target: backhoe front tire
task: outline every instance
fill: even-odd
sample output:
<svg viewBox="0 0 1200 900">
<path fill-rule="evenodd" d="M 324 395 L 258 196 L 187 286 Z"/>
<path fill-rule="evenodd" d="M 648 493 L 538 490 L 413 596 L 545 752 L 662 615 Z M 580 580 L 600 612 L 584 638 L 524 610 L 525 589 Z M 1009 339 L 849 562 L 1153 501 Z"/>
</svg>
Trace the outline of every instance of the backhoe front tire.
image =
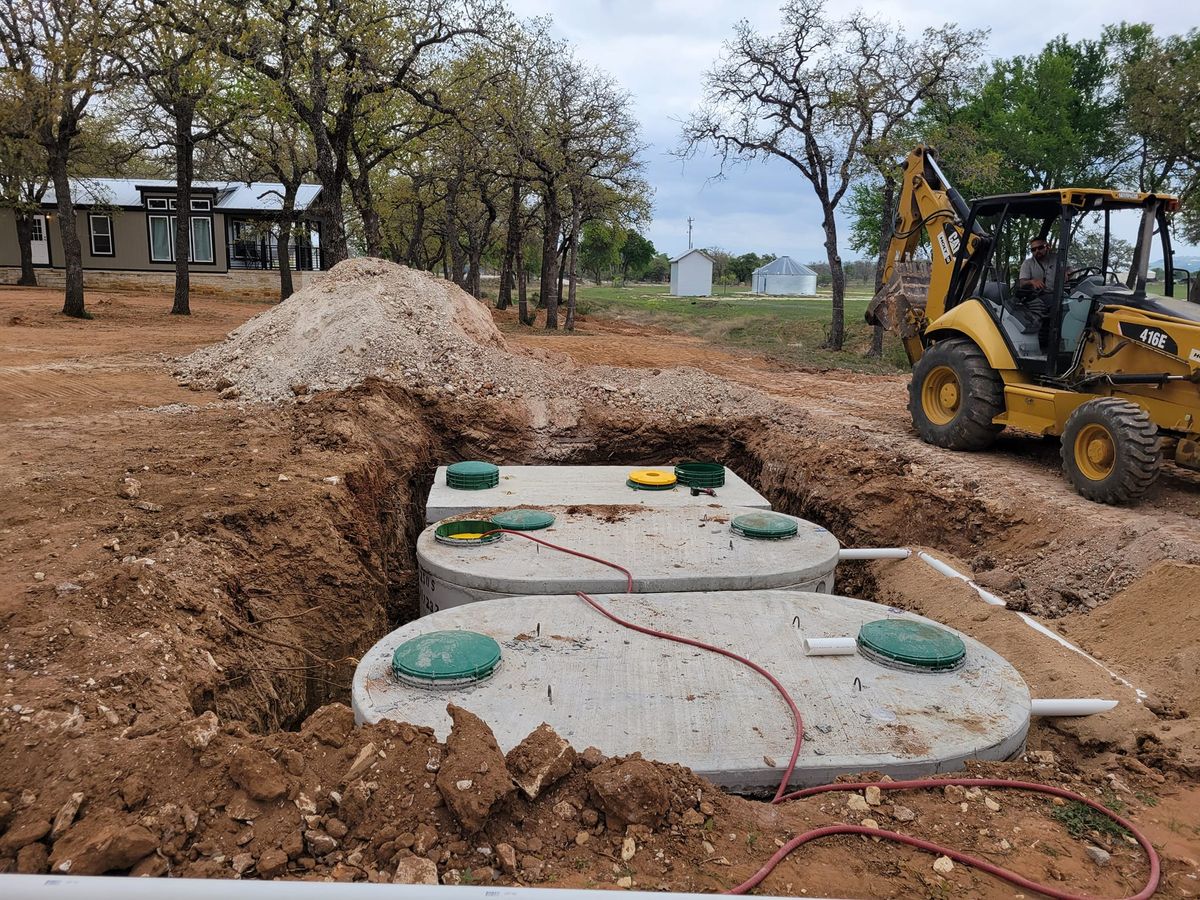
<svg viewBox="0 0 1200 900">
<path fill-rule="evenodd" d="M 1062 437 L 1061 457 L 1065 474 L 1080 494 L 1089 500 L 1110 504 L 1123 504 L 1140 498 L 1153 484 L 1159 475 L 1162 457 L 1161 442 L 1157 429 L 1144 409 L 1134 403 L 1110 397 L 1091 400 L 1079 406 L 1068 419 Z"/>
<path fill-rule="evenodd" d="M 910 392 L 909 408 L 915 429 L 926 442 L 948 449 L 976 451 L 990 447 L 1004 426 L 993 423 L 993 419 L 1004 411 L 1003 381 L 978 346 L 967 338 L 952 338 L 932 345 L 914 366 Z"/>
</svg>

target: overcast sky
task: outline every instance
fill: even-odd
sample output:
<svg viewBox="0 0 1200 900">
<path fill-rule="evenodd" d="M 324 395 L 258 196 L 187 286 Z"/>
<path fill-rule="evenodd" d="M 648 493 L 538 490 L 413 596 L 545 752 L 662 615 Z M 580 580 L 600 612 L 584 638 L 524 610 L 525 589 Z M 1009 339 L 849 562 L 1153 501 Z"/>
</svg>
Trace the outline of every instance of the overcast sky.
<svg viewBox="0 0 1200 900">
<path fill-rule="evenodd" d="M 687 248 L 687 217 L 694 217 L 694 245 L 723 248 L 735 254 L 751 251 L 793 256 L 803 262 L 825 259 L 819 209 L 806 180 L 786 164 L 774 162 L 738 168 L 717 183 L 710 179 L 719 169 L 715 159 L 698 158 L 685 164 L 667 155 L 678 141 L 679 123 L 699 101 L 702 74 L 717 56 L 735 21 L 744 17 L 762 30 L 773 30 L 778 22 L 779 0 L 508 0 L 518 16 L 548 15 L 554 18 L 556 32 L 573 43 L 584 60 L 611 73 L 632 95 L 647 143 L 647 178 L 655 190 L 653 221 L 646 233 L 658 249 L 674 257 Z M 1039 50 L 1051 37 L 1063 32 L 1073 39 L 1097 37 L 1105 24 L 1127 20 L 1148 21 L 1161 33 L 1182 32 L 1200 24 L 1200 7 L 1192 0 L 1144 0 L 1133 7 L 1110 0 L 1078 0 L 1012 4 L 932 2 L 928 0 L 864 0 L 862 10 L 901 24 L 910 32 L 944 24 L 952 14 L 963 27 L 991 29 L 987 54 L 998 57 Z M 846 243 L 844 222 L 840 231 L 843 259 L 854 256 Z M 831 9 L 849 11 L 853 6 L 834 3 Z"/>
</svg>

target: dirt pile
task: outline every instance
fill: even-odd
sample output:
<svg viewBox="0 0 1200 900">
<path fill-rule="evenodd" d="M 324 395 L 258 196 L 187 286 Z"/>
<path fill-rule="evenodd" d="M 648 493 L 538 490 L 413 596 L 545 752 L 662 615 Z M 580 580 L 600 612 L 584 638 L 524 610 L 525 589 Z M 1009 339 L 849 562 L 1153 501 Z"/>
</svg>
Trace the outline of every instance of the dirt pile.
<svg viewBox="0 0 1200 900">
<path fill-rule="evenodd" d="M 321 391 L 350 387 L 374 376 L 442 397 L 518 400 L 534 428 L 574 424 L 582 404 L 617 404 L 637 407 L 670 418 L 689 420 L 705 417 L 759 413 L 776 417 L 797 416 L 752 389 L 736 386 L 697 369 L 635 370 L 603 366 L 579 367 L 559 353 L 510 351 L 485 306 L 448 281 L 379 259 L 353 259 L 339 264 L 318 281 L 230 333 L 225 341 L 183 357 L 175 376 L 190 387 L 219 390 L 224 400 L 283 401 Z"/>
</svg>

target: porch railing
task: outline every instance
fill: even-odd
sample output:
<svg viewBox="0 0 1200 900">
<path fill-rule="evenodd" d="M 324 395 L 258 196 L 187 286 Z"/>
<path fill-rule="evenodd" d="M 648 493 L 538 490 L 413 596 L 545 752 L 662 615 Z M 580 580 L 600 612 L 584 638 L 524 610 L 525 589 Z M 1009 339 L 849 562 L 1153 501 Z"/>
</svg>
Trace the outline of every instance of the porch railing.
<svg viewBox="0 0 1200 900">
<path fill-rule="evenodd" d="M 235 240 L 228 243 L 226 249 L 228 269 L 250 269 L 265 270 L 278 269 L 280 260 L 280 246 L 265 239 L 258 240 Z M 286 249 L 291 269 L 295 271 L 317 271 L 322 269 L 320 247 L 301 243 L 288 245 Z"/>
</svg>

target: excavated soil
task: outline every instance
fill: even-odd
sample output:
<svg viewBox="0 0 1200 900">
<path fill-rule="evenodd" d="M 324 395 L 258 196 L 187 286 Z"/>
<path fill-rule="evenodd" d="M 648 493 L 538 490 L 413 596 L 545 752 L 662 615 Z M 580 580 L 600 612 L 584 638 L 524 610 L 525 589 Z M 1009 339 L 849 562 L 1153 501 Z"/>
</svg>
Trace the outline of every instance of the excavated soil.
<svg viewBox="0 0 1200 900">
<path fill-rule="evenodd" d="M 1112 713 L 1080 720 L 1035 720 L 1028 758 L 975 771 L 1065 785 L 1120 807 L 1150 834 L 1165 856 L 1164 896 L 1193 896 L 1200 888 L 1200 751 L 1196 734 L 1200 487 L 1175 472 L 1141 506 L 1117 510 L 1084 502 L 1060 478 L 1053 444 L 1013 435 L 988 454 L 951 454 L 923 444 L 909 431 L 902 378 L 787 370 L 767 360 L 731 356 L 689 339 L 592 320 L 572 336 L 521 332 L 500 316 L 498 330 L 444 283 L 361 263 L 333 274 L 338 290 L 304 294 L 309 325 L 297 332 L 280 306 L 243 328 L 265 305 L 205 299 L 189 320 L 167 316 L 168 298 L 118 293 L 91 296 L 96 322 L 63 320 L 53 291 L 0 288 L 0 613 L 5 667 L 0 709 L 0 871 L 126 871 L 153 875 L 387 880 L 435 875 L 441 881 L 720 891 L 744 880 L 788 837 L 811 826 L 864 819 L 946 843 L 1076 892 L 1110 896 L 1137 890 L 1145 860 L 1118 835 L 1063 827 L 1049 801 L 1005 791 L 979 797 L 928 791 L 907 793 L 864 811 L 837 794 L 780 806 L 726 796 L 680 768 L 655 764 L 668 804 L 659 821 L 633 826 L 606 814 L 591 778 L 602 754 L 582 748 L 571 770 L 535 800 L 507 795 L 490 807 L 479 831 L 466 832 L 439 789 L 435 770 L 449 751 L 426 731 L 402 723 L 351 729 L 346 690 L 357 654 L 415 612 L 413 543 L 421 525 L 421 499 L 437 462 L 474 457 L 505 463 L 659 463 L 683 457 L 723 459 L 783 509 L 826 525 L 848 545 L 924 545 L 1009 600 L 1010 610 L 986 606 L 967 585 L 933 576 L 918 559 L 842 566 L 840 591 L 919 611 L 969 633 L 1010 658 L 1038 696 L 1106 696 L 1122 701 Z M 813 896 L 1012 895 L 1001 883 L 960 866 L 939 875 L 930 855 L 857 837 L 837 837 L 800 849 L 763 883 L 762 892 Z M 365 286 L 405 349 L 360 367 L 340 304 Z M 1145 703 L 1097 664 L 1027 627 L 1014 610 L 1031 613 L 1148 694 Z M 304 333 L 315 347 L 349 361 L 331 377 L 306 362 Z M 424 343 L 405 330 L 406 308 L 436 336 Z M 1090 844 L 1112 854 L 1102 867 L 1085 854 Z M 174 359 L 233 333 L 179 367 Z"/>
</svg>

